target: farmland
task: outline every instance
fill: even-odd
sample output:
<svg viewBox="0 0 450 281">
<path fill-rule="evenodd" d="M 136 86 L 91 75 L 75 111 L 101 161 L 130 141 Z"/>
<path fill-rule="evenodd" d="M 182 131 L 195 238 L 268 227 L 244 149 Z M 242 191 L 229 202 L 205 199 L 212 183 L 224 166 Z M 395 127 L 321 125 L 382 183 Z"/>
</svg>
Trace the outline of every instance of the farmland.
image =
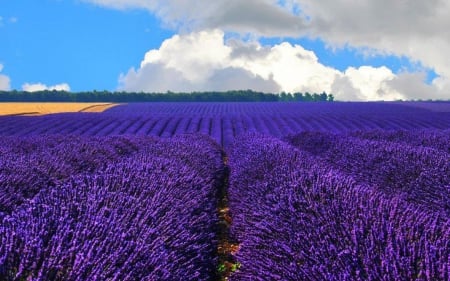
<svg viewBox="0 0 450 281">
<path fill-rule="evenodd" d="M 338 132 L 379 129 L 384 130 L 449 129 L 450 119 L 450 103 L 425 104 L 401 105 L 390 103 L 258 103 L 251 102 L 247 103 L 240 102 L 230 103 L 170 103 L 162 102 L 160 103 L 133 103 L 111 107 L 100 114 L 72 113 L 53 114 L 30 118 L 23 116 L 8 116 L 1 119 L 0 135 L 6 136 L 11 135 L 20 136 L 50 134 L 68 134 L 88 136 L 127 135 L 170 137 L 180 134 L 191 133 L 199 133 L 209 135 L 224 147 L 230 146 L 235 137 L 246 132 L 258 132 L 279 137 L 304 131 L 325 131 Z M 439 108 L 439 111 L 421 108 L 423 106 Z"/>
<path fill-rule="evenodd" d="M 97 112 L 69 112 L 37 116 L 0 116 L 0 280 L 450 280 L 450 103 L 282 103 L 213 103 L 161 103 L 125 103 Z"/>
<path fill-rule="evenodd" d="M 0 103 L 0 115 L 38 115 L 58 113 L 65 112 L 101 112 L 115 105 L 114 104 L 108 103 L 64 103 L 40 102 L 30 103 L 9 102 L 7 103 Z"/>
</svg>

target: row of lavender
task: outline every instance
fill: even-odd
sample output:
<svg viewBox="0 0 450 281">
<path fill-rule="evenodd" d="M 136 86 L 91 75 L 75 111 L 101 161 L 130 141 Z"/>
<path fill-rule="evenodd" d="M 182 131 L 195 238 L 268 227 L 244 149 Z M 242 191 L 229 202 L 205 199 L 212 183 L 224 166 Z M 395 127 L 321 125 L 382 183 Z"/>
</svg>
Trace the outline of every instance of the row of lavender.
<svg viewBox="0 0 450 281">
<path fill-rule="evenodd" d="M 221 148 L 209 138 L 200 136 L 180 136 L 169 141 L 152 138 L 121 137 L 99 138 L 62 136 L 39 138 L 1 138 L 0 151 L 2 158 L 0 167 L 0 280 L 210 280 L 216 278 L 218 241 L 216 237 L 218 219 L 216 213 L 219 186 L 223 183 L 224 169 Z"/>
<path fill-rule="evenodd" d="M 302 115 L 309 115 L 321 112 L 326 114 L 345 113 L 354 113 L 358 114 L 375 113 L 382 115 L 399 116 L 410 115 L 414 112 L 427 112 L 431 111 L 436 112 L 450 112 L 450 102 L 383 102 L 336 102 L 332 103 L 312 102 L 301 103 L 295 102 L 157 102 L 153 103 L 132 103 L 114 107 L 106 111 L 111 114 L 132 114 L 136 115 L 157 114 L 176 114 L 180 115 L 189 114 L 212 115 L 235 114 L 250 114 L 263 112 L 266 114 L 291 113 Z"/>
<path fill-rule="evenodd" d="M 450 274 L 450 157 L 448 147 L 450 142 L 433 144 L 430 139 L 449 140 L 450 134 L 439 133 L 409 132 L 402 131 L 370 133 L 360 132 L 337 135 L 322 132 L 297 134 L 282 141 L 269 136 L 250 134 L 241 136 L 230 151 L 230 176 L 229 201 L 232 219 L 232 234 L 240 243 L 240 248 L 235 257 L 241 264 L 240 270 L 233 274 L 231 280 L 450 280 Z"/>
<path fill-rule="evenodd" d="M 316 161 L 321 161 L 358 181 L 369 185 L 384 193 L 386 196 L 399 197 L 436 212 L 443 212 L 450 216 L 450 155 L 448 151 L 450 144 L 450 139 L 447 135 L 447 151 L 433 148 L 382 140 L 375 141 L 348 136 L 323 132 L 312 133 L 308 132 L 289 137 L 288 141 L 295 146 L 316 156 Z M 352 133 L 356 135 L 366 136 L 360 133 Z M 439 143 L 435 144 L 440 147 Z"/>
<path fill-rule="evenodd" d="M 317 130 L 338 132 L 358 130 L 381 129 L 450 129 L 450 112 L 435 112 L 423 109 L 392 104 L 376 103 L 310 103 L 306 104 L 272 103 L 156 103 L 120 105 L 100 114 L 85 113 L 65 114 L 59 114 L 37 117 L 10 116 L 0 118 L 0 135 L 6 136 L 10 135 L 23 136 L 59 133 L 92 136 L 119 135 L 145 135 L 167 137 L 187 133 L 201 133 L 209 135 L 225 147 L 230 147 L 235 137 L 243 133 L 254 131 L 279 137 L 303 131 Z"/>
<path fill-rule="evenodd" d="M 82 138 L 74 136 L 66 136 L 61 135 L 49 137 L 1 137 L 0 152 L 2 160 L 0 164 L 0 183 L 1 187 L 0 202 L 0 218 L 5 215 L 14 212 L 16 208 L 36 195 L 44 187 L 53 187 L 67 179 L 72 175 L 95 172 L 106 164 L 116 162 L 122 158 L 130 157 L 140 149 L 138 143 L 133 143 L 130 139 L 114 137 L 103 141 L 99 138 Z"/>
</svg>

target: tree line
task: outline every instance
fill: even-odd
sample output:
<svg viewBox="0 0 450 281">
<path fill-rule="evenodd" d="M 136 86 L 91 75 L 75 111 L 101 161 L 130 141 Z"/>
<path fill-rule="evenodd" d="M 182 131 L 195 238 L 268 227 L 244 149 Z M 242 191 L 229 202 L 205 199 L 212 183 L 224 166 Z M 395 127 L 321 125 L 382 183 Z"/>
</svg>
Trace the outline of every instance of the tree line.
<svg viewBox="0 0 450 281">
<path fill-rule="evenodd" d="M 178 93 L 169 91 L 165 93 L 126 92 L 93 91 L 79 92 L 71 92 L 51 90 L 46 90 L 34 92 L 30 92 L 13 90 L 14 91 L 0 91 L 0 102 L 330 102 L 334 101 L 333 95 L 324 92 L 320 94 L 316 93 L 289 93 L 283 92 L 278 94 L 272 93 L 266 93 L 249 90 L 236 90 L 223 92 L 213 91 L 184 93 L 182 92 Z"/>
</svg>

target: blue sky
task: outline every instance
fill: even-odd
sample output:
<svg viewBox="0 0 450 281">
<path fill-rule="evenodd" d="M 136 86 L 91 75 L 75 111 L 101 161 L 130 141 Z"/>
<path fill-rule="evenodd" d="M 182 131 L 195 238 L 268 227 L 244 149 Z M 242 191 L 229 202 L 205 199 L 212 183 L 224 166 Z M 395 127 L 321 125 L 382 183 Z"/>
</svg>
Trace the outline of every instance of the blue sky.
<svg viewBox="0 0 450 281">
<path fill-rule="evenodd" d="M 397 43 L 398 34 L 405 34 L 405 41 L 421 40 L 424 34 L 397 33 L 389 29 L 383 31 L 383 23 L 365 24 L 355 29 L 355 23 L 341 20 L 353 15 L 343 15 L 327 22 L 322 19 L 328 9 L 340 13 L 329 4 L 325 8 L 308 0 L 290 1 L 250 0 L 245 3 L 233 0 L 223 2 L 222 8 L 202 0 L 181 1 L 177 0 L 160 1 L 154 0 L 0 0 L 0 89 L 30 90 L 61 85 L 65 85 L 72 91 L 106 90 L 157 91 L 225 90 L 244 87 L 265 91 L 290 91 L 333 92 L 345 100 L 368 100 L 406 98 L 449 98 L 448 68 L 439 59 L 427 54 L 435 51 L 432 46 L 405 45 Z M 403 21 L 399 21 L 392 29 L 403 27 Z M 244 18 L 238 12 L 247 10 Z M 368 8 L 376 13 L 368 0 Z M 293 77 L 292 72 L 297 72 L 300 78 Z M 443 51 L 449 46 L 442 44 Z M 369 22 L 371 17 L 361 19 Z M 435 91 L 427 97 L 428 91 Z M 301 9 L 302 5 L 310 9 Z"/>
<path fill-rule="evenodd" d="M 1 14 L 6 22 L 0 29 L 0 35 L 3 39 L 0 48 L 0 61 L 4 66 L 3 72 L 8 74 L 11 78 L 11 85 L 13 89 L 20 89 L 23 83 L 35 83 L 40 82 L 48 85 L 52 85 L 64 82 L 69 83 L 73 91 L 96 90 L 114 90 L 117 86 L 117 79 L 120 73 L 125 71 L 132 66 L 138 66 L 147 49 L 158 48 L 162 40 L 171 36 L 174 32 L 166 29 L 162 29 L 157 19 L 146 11 L 142 10 L 120 11 L 102 8 L 84 3 L 78 3 L 74 1 L 34 0 L 1 1 Z M 16 18 L 18 22 L 12 23 L 7 21 L 11 18 Z"/>
</svg>

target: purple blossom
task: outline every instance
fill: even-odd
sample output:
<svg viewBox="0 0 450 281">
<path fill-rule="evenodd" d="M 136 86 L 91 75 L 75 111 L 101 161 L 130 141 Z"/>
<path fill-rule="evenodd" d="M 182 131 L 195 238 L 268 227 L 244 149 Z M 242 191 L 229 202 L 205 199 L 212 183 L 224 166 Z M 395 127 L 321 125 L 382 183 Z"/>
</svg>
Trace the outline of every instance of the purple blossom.
<svg viewBox="0 0 450 281">
<path fill-rule="evenodd" d="M 161 139 L 124 137 L 110 138 L 75 137 L 71 139 L 52 137 L 34 139 L 36 147 L 40 147 L 73 171 L 49 185 L 44 183 L 30 196 L 12 208 L 11 213 L 0 219 L 0 274 L 3 280 L 110 280 L 210 280 L 216 276 L 217 260 L 217 223 L 216 210 L 218 202 L 218 186 L 223 183 L 224 170 L 221 148 L 207 137 L 185 135 L 166 141 Z M 38 149 L 33 155 L 36 160 L 42 157 Z M 54 149 L 45 149 L 47 142 L 55 145 Z M 29 178 L 28 187 L 34 186 L 34 178 Z M 104 155 L 102 164 L 97 162 L 99 155 Z M 33 169 L 32 165 L 22 167 L 24 171 Z M 78 151 L 68 152 L 69 144 Z M 80 153 L 76 159 L 72 159 L 76 152 Z M 18 157 L 11 151 L 11 158 Z M 71 140 L 79 142 L 76 147 Z"/>
</svg>

